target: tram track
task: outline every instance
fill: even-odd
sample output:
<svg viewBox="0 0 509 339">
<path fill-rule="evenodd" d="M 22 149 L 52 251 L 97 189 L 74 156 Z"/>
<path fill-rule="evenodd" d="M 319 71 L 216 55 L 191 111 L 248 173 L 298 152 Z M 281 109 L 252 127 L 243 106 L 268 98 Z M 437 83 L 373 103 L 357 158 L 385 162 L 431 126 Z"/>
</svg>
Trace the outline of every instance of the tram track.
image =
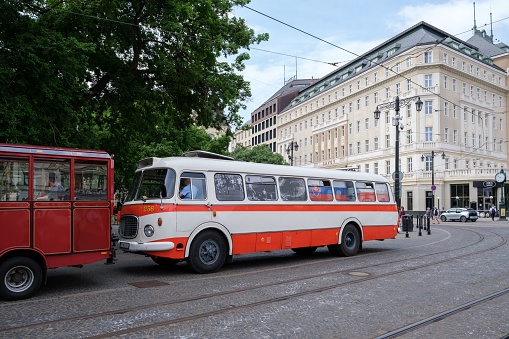
<svg viewBox="0 0 509 339">
<path fill-rule="evenodd" d="M 312 294 L 321 293 L 331 290 L 403 273 L 474 255 L 493 250 L 502 246 L 507 242 L 506 238 L 498 234 L 494 233 L 501 238 L 500 242 L 491 247 L 442 259 L 416 265 L 380 274 L 373 274 L 363 277 L 357 277 L 353 280 L 293 293 L 253 302 L 242 305 L 235 305 L 210 311 L 176 318 L 145 325 L 137 326 L 98 335 L 95 338 L 100 338 L 130 334 L 149 329 L 191 321 L 207 317 L 214 316 L 279 302 Z M 263 284 L 197 296 L 131 307 L 108 311 L 99 312 L 87 315 L 68 317 L 37 323 L 0 329 L 0 336 L 8 333 L 68 322 L 87 320 L 109 316 L 119 316 L 124 314 L 178 304 L 195 302 L 212 298 L 219 298 L 238 293 L 253 291 L 258 289 L 275 287 L 333 275 L 343 274 L 353 271 L 360 271 L 384 265 L 391 265 L 415 259 L 422 259 L 419 255 L 400 259 L 346 269 L 336 270 L 328 272 Z M 480 233 L 473 230 L 464 230 L 477 234 L 478 238 L 475 242 L 456 248 L 426 254 L 427 258 L 434 255 L 438 255 L 474 246 L 484 240 L 484 236 Z M 253 273 L 249 272 L 245 275 Z"/>
</svg>

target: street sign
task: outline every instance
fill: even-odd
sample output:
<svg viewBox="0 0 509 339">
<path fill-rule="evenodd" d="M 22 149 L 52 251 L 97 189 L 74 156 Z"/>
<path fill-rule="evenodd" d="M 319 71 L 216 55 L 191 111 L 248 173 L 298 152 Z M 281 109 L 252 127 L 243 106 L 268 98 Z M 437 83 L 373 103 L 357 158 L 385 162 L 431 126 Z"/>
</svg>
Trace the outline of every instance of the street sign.
<svg viewBox="0 0 509 339">
<path fill-rule="evenodd" d="M 432 185 L 431 188 L 432 191 L 435 191 L 436 190 L 436 186 L 434 185 Z"/>
<path fill-rule="evenodd" d="M 393 180 L 396 180 L 396 176 L 398 176 L 398 179 L 401 180 L 403 179 L 403 172 L 399 171 L 397 172 L 393 172 L 392 175 Z"/>
</svg>

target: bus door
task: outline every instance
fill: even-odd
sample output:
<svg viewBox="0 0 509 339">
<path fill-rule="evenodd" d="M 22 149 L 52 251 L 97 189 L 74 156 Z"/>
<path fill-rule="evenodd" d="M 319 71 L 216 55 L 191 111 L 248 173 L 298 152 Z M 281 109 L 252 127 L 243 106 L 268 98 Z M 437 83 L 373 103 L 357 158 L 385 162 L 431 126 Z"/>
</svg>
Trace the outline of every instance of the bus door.
<svg viewBox="0 0 509 339">
<path fill-rule="evenodd" d="M 30 204 L 28 199 L 29 179 L 29 161 L 28 157 L 8 157 L 2 156 L 0 159 L 0 221 L 0 234 L 7 234 L 10 236 L 0 236 L 0 252 L 6 249 L 20 247 L 30 247 Z"/>
<path fill-rule="evenodd" d="M 105 250 L 110 248 L 111 220 L 111 214 L 112 208 L 111 203 L 108 199 L 108 187 L 111 183 L 108 182 L 108 162 L 104 161 L 80 160 L 75 160 L 74 165 L 74 173 L 73 188 L 74 200 L 72 201 L 73 209 L 73 248 L 74 252 L 80 252 Z"/>
<path fill-rule="evenodd" d="M 33 246 L 45 254 L 62 254 L 71 252 L 71 204 L 69 196 L 70 180 L 70 160 L 66 159 L 36 159 L 34 161 L 34 167 L 32 179 L 33 191 L 34 198 L 33 205 Z"/>
<path fill-rule="evenodd" d="M 177 204 L 177 216 L 176 218 L 177 232 L 183 232 L 188 233 L 200 225 L 210 221 L 212 213 L 209 205 L 207 205 L 208 201 L 208 192 L 204 173 L 196 172 L 181 172 L 179 179 L 179 184 L 178 193 L 176 198 Z"/>
</svg>

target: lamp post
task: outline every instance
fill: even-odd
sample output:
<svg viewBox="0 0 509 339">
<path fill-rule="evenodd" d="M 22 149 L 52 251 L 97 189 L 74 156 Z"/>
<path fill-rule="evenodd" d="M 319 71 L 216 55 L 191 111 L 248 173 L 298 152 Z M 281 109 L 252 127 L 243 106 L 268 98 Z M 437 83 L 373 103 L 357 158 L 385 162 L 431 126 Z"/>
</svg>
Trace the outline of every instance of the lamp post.
<svg viewBox="0 0 509 339">
<path fill-rule="evenodd" d="M 456 198 L 456 207 L 459 207 L 459 198 L 460 200 L 459 196 L 456 196 L 455 200 Z"/>
<path fill-rule="evenodd" d="M 421 155 L 421 161 L 427 161 L 429 157 L 431 161 L 431 166 L 432 180 L 431 184 L 432 196 L 432 203 L 430 208 L 432 209 L 436 206 L 434 206 L 435 200 L 435 194 L 436 188 L 434 178 L 435 178 L 434 173 L 434 157 L 439 154 L 437 154 L 433 149 L 430 154 L 425 154 Z M 445 154 L 443 151 L 441 154 L 442 159 L 445 159 Z M 428 170 L 427 167 L 426 170 Z"/>
<path fill-rule="evenodd" d="M 500 171 L 495 176 L 495 181 L 500 185 L 501 189 L 501 195 L 499 205 L 499 220 L 504 221 L 502 220 L 506 220 L 506 209 L 504 192 L 506 179 L 506 174 L 503 169 L 502 167 Z"/>
<path fill-rule="evenodd" d="M 401 205 L 400 179 L 402 179 L 402 172 L 400 171 L 399 160 L 399 140 L 400 128 L 402 131 L 404 127 L 402 123 L 400 127 L 400 120 L 402 120 L 399 113 L 401 107 L 405 106 L 412 101 L 417 101 L 415 103 L 417 112 L 421 112 L 423 103 L 420 99 L 420 97 L 413 97 L 407 98 L 400 100 L 399 96 L 396 96 L 395 101 L 379 105 L 374 112 L 374 117 L 377 121 L 380 117 L 380 112 L 379 108 L 395 109 L 395 116 L 392 121 L 392 125 L 396 127 L 395 160 L 395 170 L 393 175 L 394 181 L 394 192 L 396 200 L 397 207 L 399 212 Z"/>
<path fill-rule="evenodd" d="M 293 161 L 294 157 L 293 152 L 298 150 L 299 147 L 297 142 L 292 140 L 286 149 L 286 152 L 290 161 L 290 165 L 293 166 Z"/>
</svg>

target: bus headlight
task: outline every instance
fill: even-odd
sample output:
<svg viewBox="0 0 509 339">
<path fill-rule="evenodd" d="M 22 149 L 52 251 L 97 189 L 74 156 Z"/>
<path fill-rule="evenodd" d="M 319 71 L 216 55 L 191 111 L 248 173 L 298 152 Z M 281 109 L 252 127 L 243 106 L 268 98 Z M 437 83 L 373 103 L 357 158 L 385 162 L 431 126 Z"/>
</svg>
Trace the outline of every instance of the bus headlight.
<svg viewBox="0 0 509 339">
<path fill-rule="evenodd" d="M 150 225 L 146 225 L 144 228 L 144 234 L 148 237 L 150 237 L 154 235 L 154 227 Z"/>
</svg>

